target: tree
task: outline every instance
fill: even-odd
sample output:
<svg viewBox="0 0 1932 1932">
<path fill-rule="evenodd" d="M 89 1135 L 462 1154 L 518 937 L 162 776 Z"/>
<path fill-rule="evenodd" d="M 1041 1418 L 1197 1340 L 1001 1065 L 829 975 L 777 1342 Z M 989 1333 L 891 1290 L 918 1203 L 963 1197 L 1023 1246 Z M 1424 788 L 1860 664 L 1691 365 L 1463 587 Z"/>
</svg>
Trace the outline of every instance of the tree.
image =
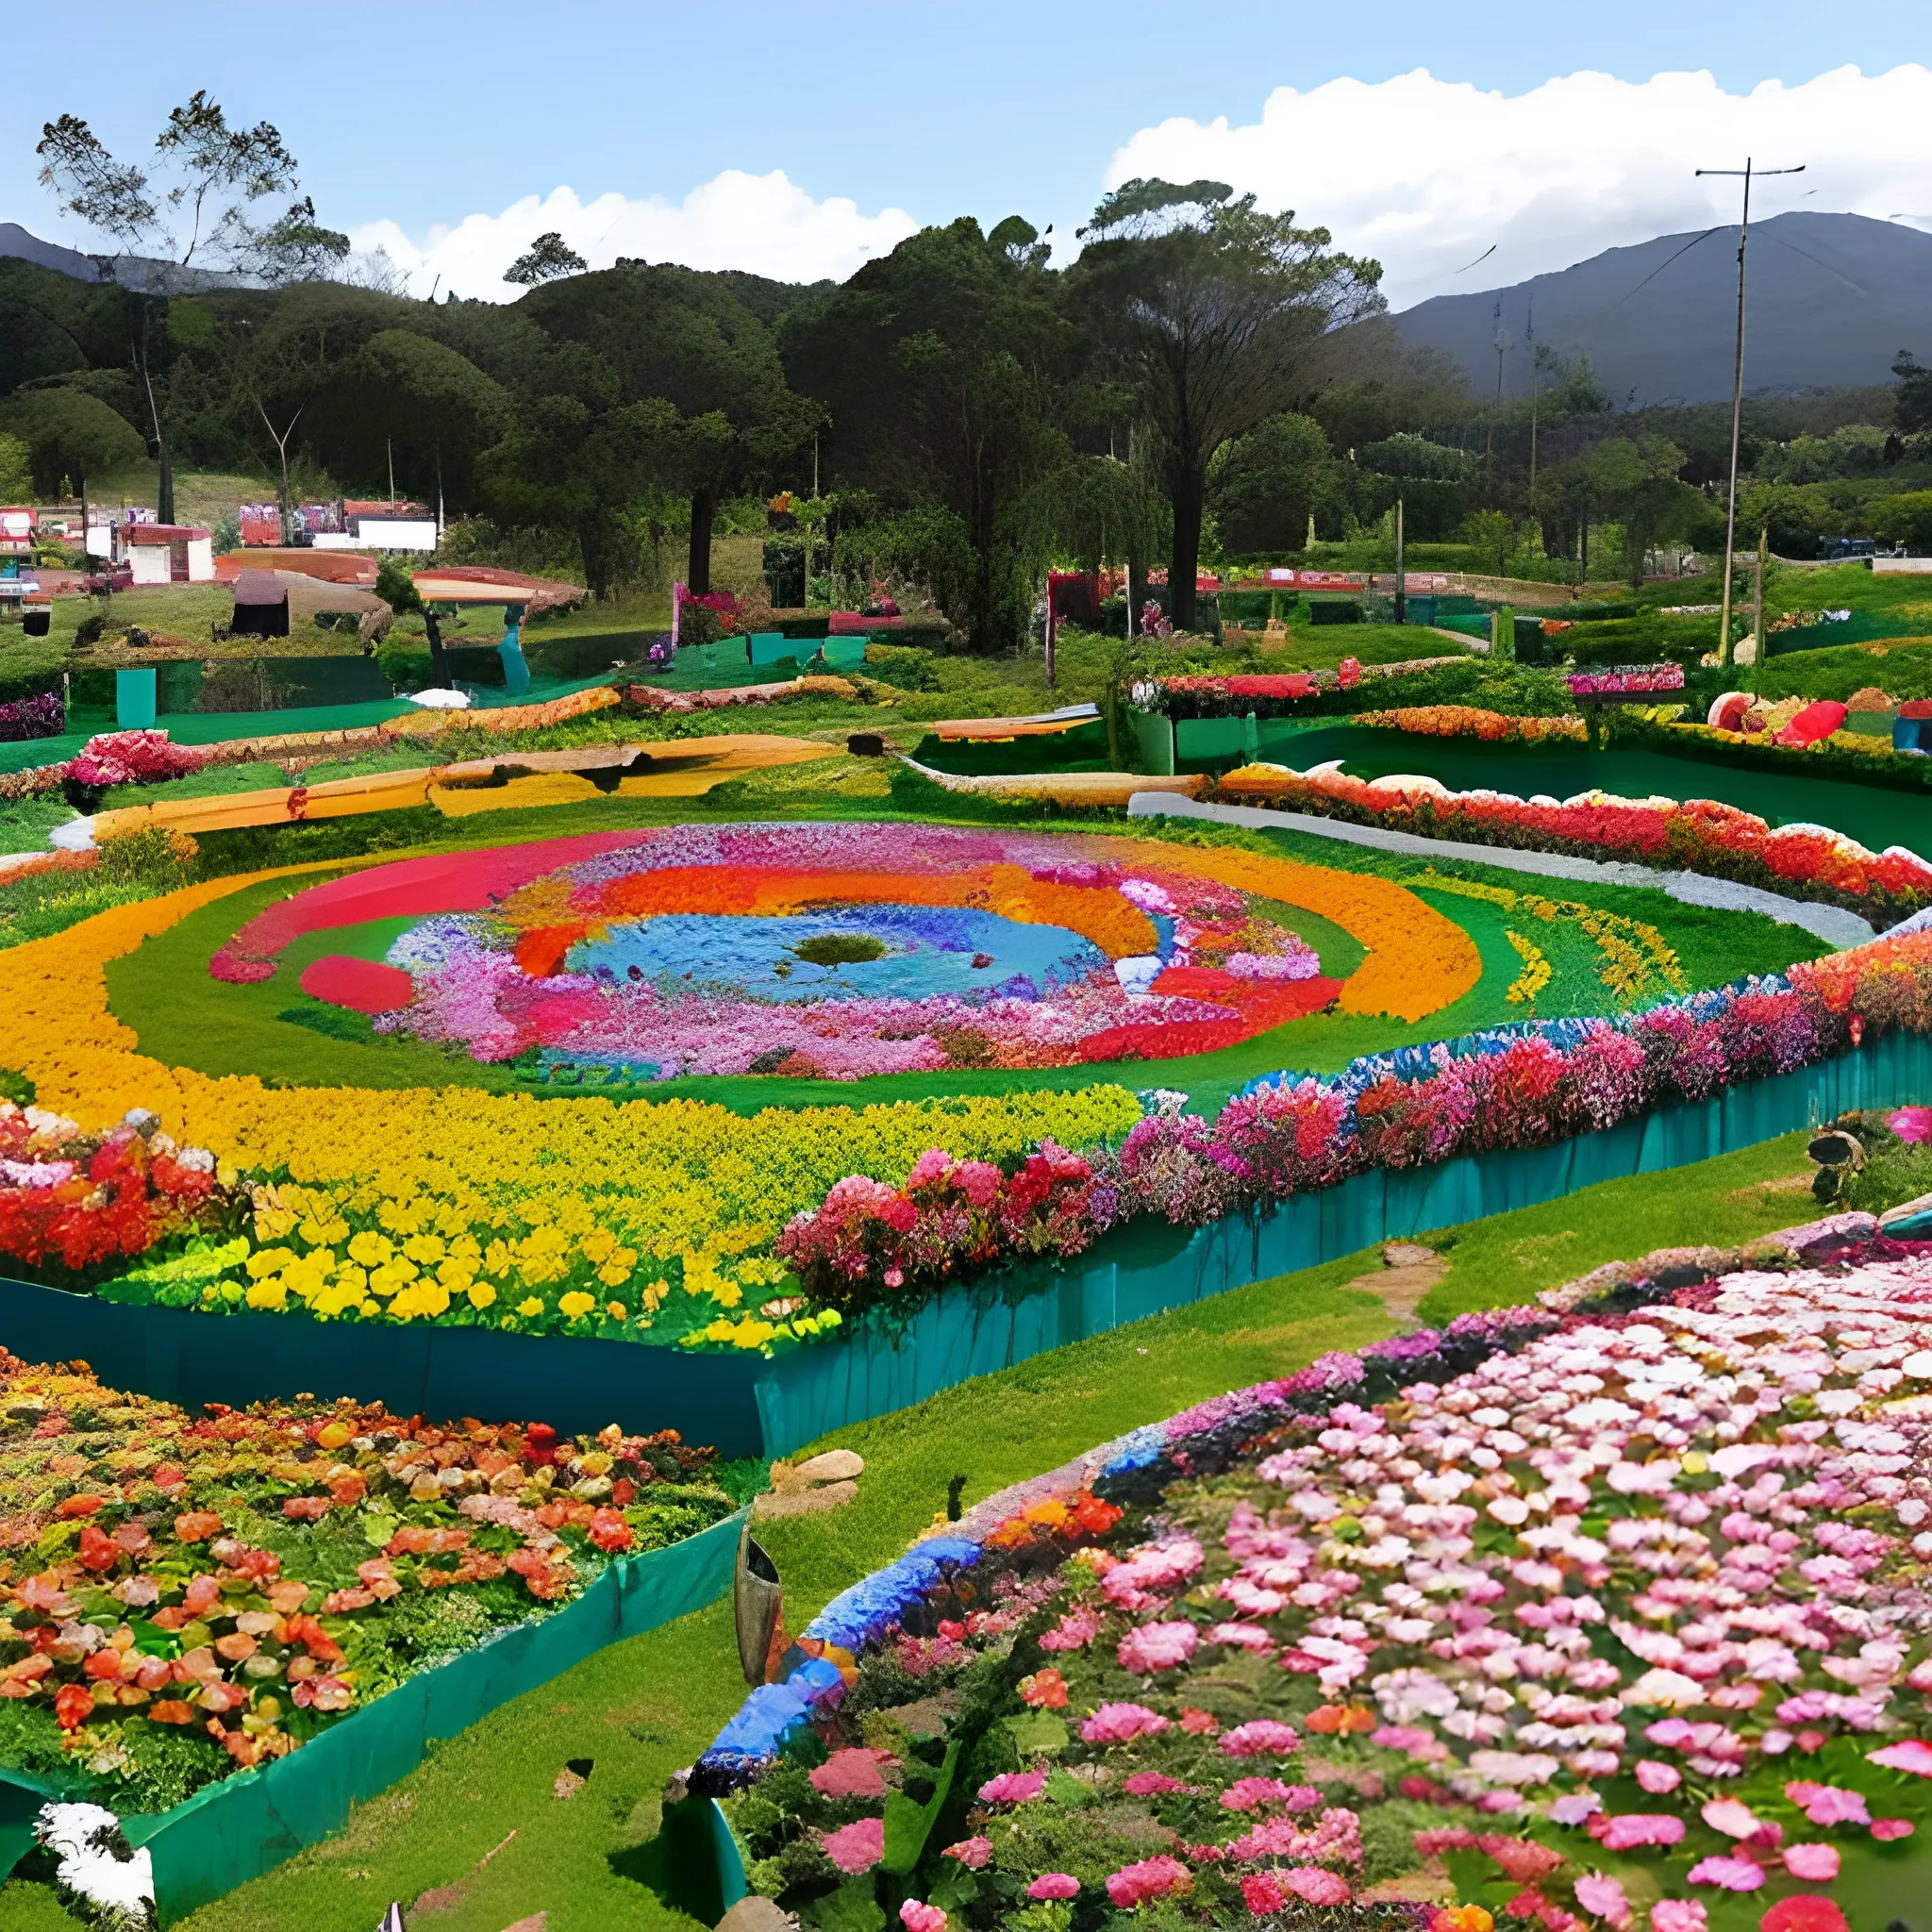
<svg viewBox="0 0 1932 1932">
<path fill-rule="evenodd" d="M 276 285 L 314 276 L 348 255 L 347 237 L 319 225 L 311 198 L 297 196 L 299 167 L 271 123 L 230 128 L 222 107 L 199 90 L 171 112 L 156 142 L 156 175 L 131 163 L 117 162 L 85 121 L 68 113 L 44 125 L 38 147 L 41 184 L 63 198 L 61 207 L 115 242 L 113 267 L 125 267 L 139 250 L 160 260 L 142 260 L 133 356 L 144 388 L 159 467 L 158 509 L 162 523 L 174 521 L 173 455 L 165 367 L 168 348 L 184 346 L 172 330 L 170 302 L 192 287 L 191 270 L 211 264 L 245 279 Z M 284 193 L 291 197 L 286 212 L 265 223 L 255 215 L 258 203 Z"/>
<path fill-rule="evenodd" d="M 660 401 L 671 405 L 684 426 L 673 436 L 661 421 L 647 440 L 652 459 L 664 465 L 663 478 L 691 500 L 691 534 L 687 581 L 696 593 L 709 590 L 712 528 L 719 502 L 779 461 L 810 434 L 814 411 L 789 390 L 771 332 L 716 278 L 677 267 L 621 261 L 613 270 L 576 275 L 534 291 L 516 307 L 561 342 L 579 344 L 612 379 L 620 405 L 627 408 Z M 635 439 L 620 427 L 626 448 Z"/>
<path fill-rule="evenodd" d="M 1310 518 L 1335 497 L 1332 450 L 1320 424 L 1305 414 L 1281 413 L 1268 418 L 1249 432 L 1223 445 L 1210 462 L 1207 505 L 1219 524 L 1225 547 L 1235 555 L 1301 550 Z"/>
<path fill-rule="evenodd" d="M 588 589 L 601 601 L 608 597 L 614 586 L 636 570 L 641 549 L 637 509 L 668 462 L 684 428 L 675 408 L 660 398 L 599 413 L 576 397 L 549 395 L 525 406 L 508 433 L 477 460 L 479 489 L 500 521 L 569 529 L 577 540 Z"/>
<path fill-rule="evenodd" d="M 76 389 L 60 387 L 22 391 L 0 408 L 0 427 L 26 444 L 37 493 L 53 499 L 70 483 L 81 499 L 84 534 L 89 478 L 142 462 L 147 452 L 141 437 L 118 413 L 102 401 Z"/>
<path fill-rule="evenodd" d="M 28 445 L 22 438 L 0 431 L 0 504 L 23 504 L 33 492 L 32 456 Z"/>
<path fill-rule="evenodd" d="M 1899 386 L 1894 402 L 1895 427 L 1902 435 L 1932 428 L 1932 366 L 1919 364 L 1912 351 L 1902 349 L 1891 365 L 1891 373 L 1898 378 Z"/>
<path fill-rule="evenodd" d="M 824 452 L 834 476 L 865 483 L 896 506 L 946 510 L 970 545 L 972 572 L 940 601 L 977 651 L 1010 651 L 1023 639 L 1052 533 L 1050 508 L 1034 486 L 1067 461 L 1070 446 L 1057 420 L 1064 387 L 1077 358 L 1077 337 L 1059 308 L 1040 240 L 1024 219 L 1008 218 L 988 235 L 969 217 L 942 228 L 926 228 L 864 266 L 840 289 L 786 315 L 780 326 L 785 365 L 793 384 L 823 407 L 830 423 Z"/>
<path fill-rule="evenodd" d="M 1334 252 L 1327 229 L 1295 227 L 1292 216 L 1260 213 L 1251 194 L 1235 199 L 1226 184 L 1134 179 L 1107 196 L 1081 235 L 1087 246 L 1069 277 L 1078 305 L 1115 365 L 1134 388 L 1143 418 L 1157 434 L 1174 524 L 1169 574 L 1171 615 L 1177 628 L 1193 627 L 1195 583 L 1208 469 L 1217 450 L 1318 387 L 1315 354 L 1328 333 L 1380 308 L 1378 264 Z"/>
<path fill-rule="evenodd" d="M 1685 533 L 1693 523 L 1704 521 L 1706 502 L 1678 477 L 1686 460 L 1684 450 L 1662 436 L 1647 435 L 1636 439 L 1613 438 L 1599 445 L 1589 458 L 1591 494 L 1594 502 L 1624 526 L 1624 570 L 1633 588 L 1641 587 L 1645 555 L 1660 541 Z"/>
<path fill-rule="evenodd" d="M 354 356 L 336 365 L 326 385 L 328 408 L 319 445 L 333 468 L 367 476 L 383 473 L 386 454 L 392 452 L 400 475 L 421 490 L 434 486 L 440 503 L 446 486 L 466 505 L 478 455 L 503 436 L 513 411 L 508 392 L 457 350 L 406 328 L 376 331 Z"/>
<path fill-rule="evenodd" d="M 329 370 L 330 332 L 327 319 L 308 315 L 279 315 L 249 341 L 237 360 L 238 384 L 275 449 L 278 467 L 278 507 L 282 541 L 291 541 L 292 518 L 290 463 L 291 444 Z"/>
<path fill-rule="evenodd" d="M 567 245 L 558 231 L 551 231 L 538 237 L 530 249 L 514 260 L 502 278 L 507 282 L 532 287 L 558 277 L 586 273 L 588 265 L 585 259 Z"/>
</svg>

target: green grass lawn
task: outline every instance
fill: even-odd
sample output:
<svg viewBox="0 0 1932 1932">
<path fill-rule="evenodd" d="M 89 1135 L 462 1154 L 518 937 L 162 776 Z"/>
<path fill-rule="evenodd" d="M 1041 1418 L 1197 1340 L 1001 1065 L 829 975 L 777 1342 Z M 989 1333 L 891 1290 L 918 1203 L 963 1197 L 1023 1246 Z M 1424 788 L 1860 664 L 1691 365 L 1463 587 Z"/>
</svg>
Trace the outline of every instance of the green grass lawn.
<svg viewBox="0 0 1932 1932">
<path fill-rule="evenodd" d="M 182 1922 L 185 1932 L 371 1932 L 388 1903 L 458 1885 L 461 1890 L 414 1922 L 427 1932 L 495 1932 L 541 1910 L 552 1932 L 693 1932 L 693 1924 L 654 1892 L 654 1796 L 667 1774 L 692 1761 L 742 1700 L 728 1604 L 610 1648 L 441 1746 L 420 1770 L 355 1813 L 346 1831 Z M 1380 1302 L 1347 1284 L 1378 1265 L 1371 1251 L 1240 1290 L 1040 1357 L 814 1444 L 855 1448 L 868 1459 L 858 1502 L 834 1515 L 766 1525 L 759 1533 L 786 1581 L 788 1627 L 796 1630 L 831 1596 L 892 1557 L 943 1506 L 948 1480 L 964 1474 L 967 1507 L 1008 1483 L 1049 1470 L 1091 1446 L 1207 1397 L 1291 1370 L 1327 1349 L 1358 1347 L 1390 1329 Z M 1766 1189 L 1806 1168 L 1800 1133 L 1707 1162 L 1589 1189 L 1564 1200 L 1442 1232 L 1450 1272 L 1423 1310 L 1432 1320 L 1464 1308 L 1517 1304 L 1607 1259 L 1632 1257 L 1657 1246 L 1737 1241 L 1816 1217 L 1809 1195 Z M 43 1888 L 18 1880 L 0 1890 L 0 1924 L 8 1932 L 73 1932 L 73 1924 Z M 588 1788 L 568 1803 L 552 1796 L 553 1779 L 568 1759 L 594 1761 Z"/>
</svg>

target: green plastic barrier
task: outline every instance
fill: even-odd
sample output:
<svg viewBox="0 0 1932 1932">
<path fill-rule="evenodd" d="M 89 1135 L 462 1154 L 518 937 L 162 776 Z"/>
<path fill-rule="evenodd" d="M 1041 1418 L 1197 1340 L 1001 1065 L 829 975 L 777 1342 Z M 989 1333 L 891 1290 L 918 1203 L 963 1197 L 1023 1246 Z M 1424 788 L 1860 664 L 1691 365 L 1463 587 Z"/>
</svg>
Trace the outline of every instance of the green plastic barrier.
<svg viewBox="0 0 1932 1932">
<path fill-rule="evenodd" d="M 755 666 L 774 664 L 786 659 L 795 659 L 798 654 L 795 641 L 781 632 L 751 634 L 748 641 L 750 662 Z"/>
<path fill-rule="evenodd" d="M 1139 750 L 1139 763 L 1144 774 L 1152 775 L 1174 775 L 1175 769 L 1175 746 L 1174 722 L 1163 713 L 1137 711 L 1129 712 Z"/>
<path fill-rule="evenodd" d="M 82 1352 L 103 1382 L 196 1407 L 211 1399 L 235 1404 L 307 1391 L 382 1400 L 397 1412 L 543 1419 L 566 1433 L 591 1432 L 613 1421 L 638 1431 L 672 1427 L 728 1457 L 783 1455 L 837 1428 L 908 1407 L 944 1389 L 1123 1324 L 1376 1244 L 1552 1200 L 1600 1182 L 1710 1158 L 1855 1108 L 1932 1098 L 1932 1037 L 1891 1033 L 1833 1060 L 1544 1147 L 1490 1153 L 1405 1172 L 1380 1170 L 1287 1201 L 1268 1214 L 1239 1215 L 1192 1231 L 1145 1217 L 1112 1231 L 1059 1269 L 1040 1262 L 941 1293 L 903 1318 L 880 1309 L 848 1324 L 837 1340 L 777 1354 L 718 1356 L 631 1341 L 525 1337 L 481 1329 L 320 1324 L 297 1314 L 212 1316 L 77 1298 L 50 1289 L 0 1280 L 0 1341 L 26 1359 L 59 1360 Z"/>
<path fill-rule="evenodd" d="M 862 667 L 865 662 L 868 640 L 862 637 L 842 637 L 835 639 L 829 638 L 822 644 L 820 655 L 826 665 L 834 669 L 849 669 Z"/>
<path fill-rule="evenodd" d="M 282 1759 L 210 1785 L 166 1813 L 123 1820 L 127 1839 L 151 1853 L 159 1919 L 166 1925 L 258 1875 L 346 1824 L 352 1805 L 368 1800 L 417 1768 L 432 1741 L 455 1736 L 502 1705 L 560 1674 L 601 1649 L 709 1605 L 730 1587 L 744 1510 L 682 1542 L 616 1562 L 577 1600 L 552 1618 L 510 1629 L 437 1669 L 419 1674 Z M 46 1795 L 45 1785 L 0 1771 L 0 1879 L 25 1850 L 32 1817 Z"/>
<path fill-rule="evenodd" d="M 1253 713 L 1242 716 L 1178 720 L 1175 724 L 1176 758 L 1186 761 L 1213 760 L 1252 755 L 1256 745 L 1257 724 Z"/>
</svg>

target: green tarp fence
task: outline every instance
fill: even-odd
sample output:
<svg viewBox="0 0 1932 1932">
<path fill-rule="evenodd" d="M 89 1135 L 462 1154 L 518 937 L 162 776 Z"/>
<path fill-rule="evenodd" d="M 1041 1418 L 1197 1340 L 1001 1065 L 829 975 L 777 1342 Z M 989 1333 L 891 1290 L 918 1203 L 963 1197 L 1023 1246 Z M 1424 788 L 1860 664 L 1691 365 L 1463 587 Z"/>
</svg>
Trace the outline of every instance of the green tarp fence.
<svg viewBox="0 0 1932 1932">
<path fill-rule="evenodd" d="M 193 1311 L 118 1305 L 21 1283 L 0 1282 L 0 1341 L 25 1359 L 86 1359 L 104 1382 L 196 1408 L 209 1400 L 236 1405 L 307 1391 L 382 1401 L 396 1412 L 542 1420 L 572 1435 L 616 1424 L 638 1432 L 672 1427 L 728 1457 L 783 1455 L 834 1429 L 907 1407 L 942 1390 L 1058 1346 L 1248 1283 L 1357 1252 L 1376 1243 L 1557 1199 L 1595 1183 L 1703 1160 L 1855 1108 L 1932 1099 L 1932 1038 L 1890 1033 L 1838 1058 L 1547 1147 L 1489 1153 L 1404 1172 L 1378 1170 L 1252 1216 L 1233 1216 L 1194 1231 L 1142 1218 L 1111 1232 L 1065 1265 L 1031 1264 L 936 1296 L 901 1321 L 876 1310 L 829 1341 L 777 1354 L 723 1356 L 619 1341 L 514 1336 L 478 1328 L 324 1324 L 294 1314 L 208 1316 Z"/>
<path fill-rule="evenodd" d="M 708 1606 L 729 1589 L 744 1510 L 682 1542 L 615 1562 L 577 1600 L 552 1617 L 510 1629 L 435 1669 L 423 1673 L 282 1758 L 211 1785 L 166 1813 L 123 1820 L 126 1837 L 151 1854 L 158 1915 L 165 1925 L 265 1872 L 346 1824 L 351 1806 L 371 1798 L 415 1769 L 433 1740 L 453 1737 L 510 1700 L 544 1683 L 608 1645 Z M 30 1823 L 50 1793 L 46 1785 L 0 1770 L 0 1879 L 12 1869 L 30 1842 Z"/>
</svg>

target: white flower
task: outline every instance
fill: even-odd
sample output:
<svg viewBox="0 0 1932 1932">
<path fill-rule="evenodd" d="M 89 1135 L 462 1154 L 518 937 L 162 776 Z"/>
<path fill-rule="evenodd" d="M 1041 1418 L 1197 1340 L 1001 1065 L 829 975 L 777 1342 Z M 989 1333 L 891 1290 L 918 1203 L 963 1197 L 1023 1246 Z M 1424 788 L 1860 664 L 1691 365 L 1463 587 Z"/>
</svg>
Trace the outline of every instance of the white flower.
<svg viewBox="0 0 1932 1932">
<path fill-rule="evenodd" d="M 146 1850 L 129 1849 L 115 1813 L 86 1802 L 42 1806 L 34 1826 L 35 1839 L 57 1859 L 57 1884 L 85 1904 L 107 1932 L 149 1932 L 155 1924 L 154 1885 L 151 1857 Z"/>
</svg>

